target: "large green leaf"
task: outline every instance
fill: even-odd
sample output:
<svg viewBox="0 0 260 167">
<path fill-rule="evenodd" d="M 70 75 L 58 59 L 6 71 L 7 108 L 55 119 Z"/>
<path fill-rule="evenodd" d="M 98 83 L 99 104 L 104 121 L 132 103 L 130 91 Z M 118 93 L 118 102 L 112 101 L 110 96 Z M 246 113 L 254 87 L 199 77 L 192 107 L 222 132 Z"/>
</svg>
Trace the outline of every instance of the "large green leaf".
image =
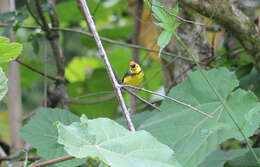
<svg viewBox="0 0 260 167">
<path fill-rule="evenodd" d="M 88 120 L 84 114 L 81 118 L 81 122 L 76 122 L 71 124 L 67 126 L 62 123 L 58 124 L 58 131 L 59 135 L 58 142 L 63 145 L 65 149 L 69 154 L 78 158 L 92 157 L 102 161 L 112 167 L 175 167 L 179 166 L 177 162 L 173 156 L 173 151 L 167 146 L 161 143 L 147 132 L 142 130 L 142 131 L 131 132 L 115 122 L 109 119 L 105 118 L 100 118 L 92 120 Z"/>
<path fill-rule="evenodd" d="M 8 79 L 6 77 L 4 72 L 3 71 L 1 67 L 0 68 L 0 102 L 6 94 L 8 89 L 7 83 Z"/>
<path fill-rule="evenodd" d="M 214 118 L 209 118 L 204 116 L 189 109 L 182 105 L 177 104 L 169 100 L 164 100 L 161 106 L 161 110 L 163 111 L 146 120 L 139 128 L 150 132 L 162 142 L 173 148 L 176 152 L 177 159 L 186 167 L 195 167 L 204 160 L 206 156 L 216 149 L 220 143 L 231 137 L 242 139 L 242 136 L 228 114 L 222 103 L 212 90 L 204 79 L 199 71 L 197 71 L 190 74 L 186 80 L 181 84 L 177 86 L 170 91 L 169 96 L 176 98 L 184 102 L 192 105 L 207 113 L 211 114 Z M 213 85 L 225 101 L 227 105 L 231 109 L 230 113 L 247 137 L 253 134 L 254 130 L 258 128 L 260 121 L 260 104 L 254 94 L 240 89 L 234 90 L 238 86 L 238 82 L 234 74 L 223 68 L 219 68 L 207 72 L 203 71 Z"/>
<path fill-rule="evenodd" d="M 67 154 L 62 145 L 61 145 L 57 142 L 58 136 L 57 128 L 55 128 L 55 122 L 59 121 L 65 124 L 69 124 L 76 121 L 79 121 L 79 117 L 65 110 L 59 109 L 43 109 L 35 114 L 31 119 L 21 130 L 21 135 L 25 141 L 35 148 L 36 148 L 38 154 L 46 159 L 52 159 L 63 156 Z M 76 159 L 75 160 L 71 160 L 59 163 L 58 166 L 61 167 L 71 167 L 76 166 L 84 162 L 84 160 Z"/>
<path fill-rule="evenodd" d="M 4 37 L 0 37 L 0 62 L 6 62 L 14 60 L 18 57 L 22 50 L 22 45 L 18 43 L 11 43 L 10 44 L 9 39 L 8 39 Z"/>
<path fill-rule="evenodd" d="M 229 160 L 231 160 L 245 154 L 247 151 L 246 149 L 243 149 L 239 150 L 234 150 L 226 152 L 225 152 L 221 150 L 217 150 L 212 153 L 206 158 L 204 162 L 199 165 L 198 167 L 224 167 L 224 164 Z"/>
</svg>

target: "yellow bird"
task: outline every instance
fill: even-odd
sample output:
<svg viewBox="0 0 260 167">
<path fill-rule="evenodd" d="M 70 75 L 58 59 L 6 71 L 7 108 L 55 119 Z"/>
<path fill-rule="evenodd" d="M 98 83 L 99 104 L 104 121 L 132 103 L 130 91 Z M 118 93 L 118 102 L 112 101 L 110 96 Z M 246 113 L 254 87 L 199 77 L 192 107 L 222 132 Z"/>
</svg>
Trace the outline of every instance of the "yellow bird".
<svg viewBox="0 0 260 167">
<path fill-rule="evenodd" d="M 129 69 L 128 71 L 124 76 L 122 80 L 123 83 L 129 85 L 136 86 L 140 85 L 140 84 L 142 81 L 144 77 L 144 73 L 141 68 L 140 65 L 133 61 L 132 60 L 129 64 Z"/>
</svg>

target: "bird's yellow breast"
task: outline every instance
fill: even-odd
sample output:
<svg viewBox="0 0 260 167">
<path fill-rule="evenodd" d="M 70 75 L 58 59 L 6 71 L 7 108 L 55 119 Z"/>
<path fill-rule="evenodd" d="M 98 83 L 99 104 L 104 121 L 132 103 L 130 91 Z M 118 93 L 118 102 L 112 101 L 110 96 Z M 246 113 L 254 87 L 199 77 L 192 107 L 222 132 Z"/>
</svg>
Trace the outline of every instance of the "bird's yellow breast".
<svg viewBox="0 0 260 167">
<path fill-rule="evenodd" d="M 136 75 L 131 75 L 127 76 L 123 79 L 123 83 L 129 85 L 136 86 L 140 85 L 144 77 L 144 73 L 142 72 Z"/>
</svg>

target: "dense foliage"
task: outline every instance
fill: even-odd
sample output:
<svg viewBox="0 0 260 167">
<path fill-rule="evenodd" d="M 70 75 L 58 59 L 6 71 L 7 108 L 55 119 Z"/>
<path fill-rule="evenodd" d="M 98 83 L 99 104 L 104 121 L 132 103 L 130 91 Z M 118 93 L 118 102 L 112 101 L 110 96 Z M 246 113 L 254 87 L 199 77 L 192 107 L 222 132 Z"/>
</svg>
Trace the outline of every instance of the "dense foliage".
<svg viewBox="0 0 260 167">
<path fill-rule="evenodd" d="M 51 26 L 50 32 L 59 32 L 56 36 L 65 57 L 64 80 L 57 78 L 59 71 L 56 55 L 52 48 L 55 42 L 48 36 L 48 32 L 42 28 L 41 20 L 35 4 L 24 0 L 17 3 L 17 10 L 13 12 L 7 12 L 0 15 L 2 37 L 0 37 L 0 98 L 1 102 L 0 121 L 0 152 L 2 147 L 1 143 L 9 142 L 11 136 L 7 133 L 10 128 L 7 114 L 8 110 L 6 106 L 12 99 L 3 99 L 8 90 L 6 74 L 8 74 L 7 62 L 16 60 L 20 64 L 23 112 L 23 126 L 20 130 L 20 134 L 28 147 L 23 150 L 19 150 L 19 156 L 10 155 L 12 161 L 23 161 L 25 166 L 66 156 L 72 156 L 67 160 L 53 164 L 50 166 L 69 167 L 79 166 L 102 167 L 242 167 L 256 167 L 260 165 L 259 132 L 260 119 L 259 84 L 259 73 L 254 66 L 254 61 L 239 43 L 235 42 L 233 49 L 225 47 L 213 48 L 214 58 L 210 65 L 205 69 L 194 55 L 192 50 L 178 34 L 178 30 L 182 24 L 188 24 L 177 19 L 183 7 L 176 4 L 169 10 L 161 2 L 152 0 L 144 3 L 142 20 L 151 26 L 140 27 L 139 38 L 139 45 L 146 49 L 138 49 L 139 62 L 145 74 L 145 79 L 141 87 L 148 89 L 185 103 L 185 105 L 145 92 L 137 92 L 138 95 L 157 105 L 161 111 L 152 108 L 141 102 L 137 101 L 137 112 L 131 115 L 136 131 L 130 132 L 114 92 L 114 90 L 101 57 L 76 1 L 60 0 L 55 4 L 50 1 L 40 1 L 43 16 Z M 135 19 L 137 2 L 131 1 L 128 6 L 126 0 L 112 0 L 106 1 L 88 0 L 87 4 L 105 48 L 114 71 L 119 81 L 128 69 L 128 64 L 133 58 L 133 50 L 134 46 L 129 44 L 135 31 Z M 174 40 L 179 42 L 185 51 L 184 60 L 193 62 L 193 72 L 184 72 L 185 80 L 171 87 L 169 91 L 164 90 L 165 81 L 162 60 L 175 61 L 177 55 L 167 52 L 167 46 Z M 66 94 L 65 101 L 68 105 L 63 109 L 61 103 L 51 109 L 49 103 L 55 97 L 49 95 L 57 89 L 59 84 L 63 84 Z M 50 11 L 56 10 L 60 26 L 55 29 Z M 132 99 L 129 94 L 124 93 L 124 98 L 131 112 Z M 15 38 L 17 42 L 11 42 L 7 37 L 10 31 L 15 32 Z M 222 35 L 221 40 L 229 42 L 229 38 Z M 197 112 L 192 107 L 209 115 L 207 116 Z M 4 164 L 0 155 L 0 166 Z M 212 34 L 208 32 L 209 39 Z"/>
</svg>

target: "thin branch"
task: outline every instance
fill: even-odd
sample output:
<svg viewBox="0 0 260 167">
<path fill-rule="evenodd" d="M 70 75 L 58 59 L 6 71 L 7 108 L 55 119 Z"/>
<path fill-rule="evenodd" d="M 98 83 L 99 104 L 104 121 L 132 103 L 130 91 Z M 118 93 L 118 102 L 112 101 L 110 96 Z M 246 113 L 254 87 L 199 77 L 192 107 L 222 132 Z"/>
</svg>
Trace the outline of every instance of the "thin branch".
<svg viewBox="0 0 260 167">
<path fill-rule="evenodd" d="M 95 99 L 83 100 L 75 98 L 69 98 L 65 101 L 69 103 L 80 104 L 89 104 L 98 103 L 110 100 L 116 97 L 114 96 L 116 95 L 111 95 L 107 96 L 101 97 Z"/>
<path fill-rule="evenodd" d="M 124 90 L 130 94 L 138 99 L 145 104 L 146 104 L 152 107 L 153 108 L 159 110 L 157 111 L 161 111 L 161 109 L 155 105 L 149 102 L 143 98 L 139 96 L 134 92 L 127 88 L 124 88 Z"/>
<path fill-rule="evenodd" d="M 36 23 L 42 27 L 43 26 L 41 22 L 39 20 L 39 18 L 38 20 L 34 13 L 30 7 L 29 2 L 31 0 L 26 0 L 26 7 L 31 16 L 32 16 Z"/>
<path fill-rule="evenodd" d="M 60 157 L 55 159 L 49 160 L 42 162 L 37 163 L 30 166 L 31 167 L 38 167 L 45 166 L 53 164 L 64 161 L 72 159 L 74 159 L 74 157 L 72 156 L 67 155 L 67 156 Z"/>
<path fill-rule="evenodd" d="M 146 92 L 151 94 L 155 94 L 155 95 L 163 97 L 175 102 L 176 103 L 182 105 L 195 111 L 206 116 L 210 118 L 213 118 L 213 116 L 198 109 L 189 104 L 187 104 L 171 97 L 165 95 L 152 91 L 139 87 L 132 86 L 128 85 L 119 85 L 122 87 L 127 87 L 138 90 Z"/>
<path fill-rule="evenodd" d="M 43 11 L 41 7 L 40 1 L 38 0 L 33 0 L 35 4 L 37 11 L 36 9 L 39 19 L 40 17 L 41 23 L 40 25 L 41 27 L 44 31 L 48 32 L 47 35 L 50 31 L 50 29 L 46 20 L 44 16 Z M 37 23 L 40 21 L 35 17 L 34 19 L 38 20 L 38 21 L 35 22 Z"/>
<path fill-rule="evenodd" d="M 115 94 L 117 97 L 123 113 L 127 121 L 128 126 L 129 130 L 134 131 L 135 131 L 135 129 L 131 119 L 125 103 L 122 94 L 119 83 L 118 82 L 116 79 L 115 74 L 114 74 L 110 63 L 107 55 L 101 41 L 97 31 L 93 20 L 90 14 L 90 12 L 87 5 L 85 0 L 77 0 L 79 7 L 80 7 L 84 17 L 89 26 L 90 29 L 93 34 L 94 37 L 97 45 L 99 49 L 100 55 L 102 58 L 105 64 L 107 71 L 112 83 L 115 90 Z"/>
<path fill-rule="evenodd" d="M 62 81 L 65 82 L 63 80 L 59 79 L 59 78 L 44 74 L 44 73 L 38 70 L 37 69 L 30 66 L 22 62 L 18 59 L 14 60 L 19 63 L 21 65 L 25 67 L 33 72 L 40 74 L 42 76 L 47 78 L 51 80 L 58 81 Z"/>
<path fill-rule="evenodd" d="M 160 51 L 149 48 L 148 48 L 138 45 L 130 44 L 125 42 L 109 39 L 111 38 L 103 37 L 101 35 L 100 39 L 105 42 L 121 46 L 126 47 L 140 49 L 144 50 L 148 52 L 159 53 L 159 52 Z M 93 34 L 89 33 L 91 32 L 82 31 L 84 30 L 79 30 L 71 28 L 50 28 L 51 30 L 56 31 L 60 31 L 69 32 L 78 33 L 86 36 L 93 37 Z M 192 60 L 186 57 L 177 55 L 169 52 L 163 51 L 162 50 L 161 54 L 167 56 L 175 57 L 188 61 L 193 62 Z M 22 25 L 19 27 L 29 29 L 41 29 L 41 27 L 37 26 L 32 26 Z M 9 26 L 6 24 L 0 24 L 0 27 L 4 27 Z"/>
<path fill-rule="evenodd" d="M 75 97 L 72 98 L 77 99 L 78 99 L 91 96 L 95 96 L 107 94 L 111 94 L 114 92 L 112 91 L 101 91 L 103 92 L 98 92 L 90 93 L 83 95 Z"/>
<path fill-rule="evenodd" d="M 105 42 L 118 45 L 121 46 L 133 48 L 140 49 L 144 50 L 148 52 L 159 53 L 159 52 L 160 51 L 149 48 L 144 47 L 139 45 L 131 44 L 125 42 L 114 40 L 106 37 L 102 37 L 101 35 L 100 39 Z M 85 32 L 87 31 L 80 30 L 69 28 L 52 28 L 52 30 L 61 31 L 71 32 L 78 33 L 91 37 L 94 35 L 89 32 Z M 169 52 L 163 51 L 160 53 L 163 55 L 174 57 L 177 57 L 184 60 L 193 62 L 192 61 L 192 60 L 186 57 L 177 55 Z M 32 28 L 31 26 L 30 28 Z"/>
</svg>

